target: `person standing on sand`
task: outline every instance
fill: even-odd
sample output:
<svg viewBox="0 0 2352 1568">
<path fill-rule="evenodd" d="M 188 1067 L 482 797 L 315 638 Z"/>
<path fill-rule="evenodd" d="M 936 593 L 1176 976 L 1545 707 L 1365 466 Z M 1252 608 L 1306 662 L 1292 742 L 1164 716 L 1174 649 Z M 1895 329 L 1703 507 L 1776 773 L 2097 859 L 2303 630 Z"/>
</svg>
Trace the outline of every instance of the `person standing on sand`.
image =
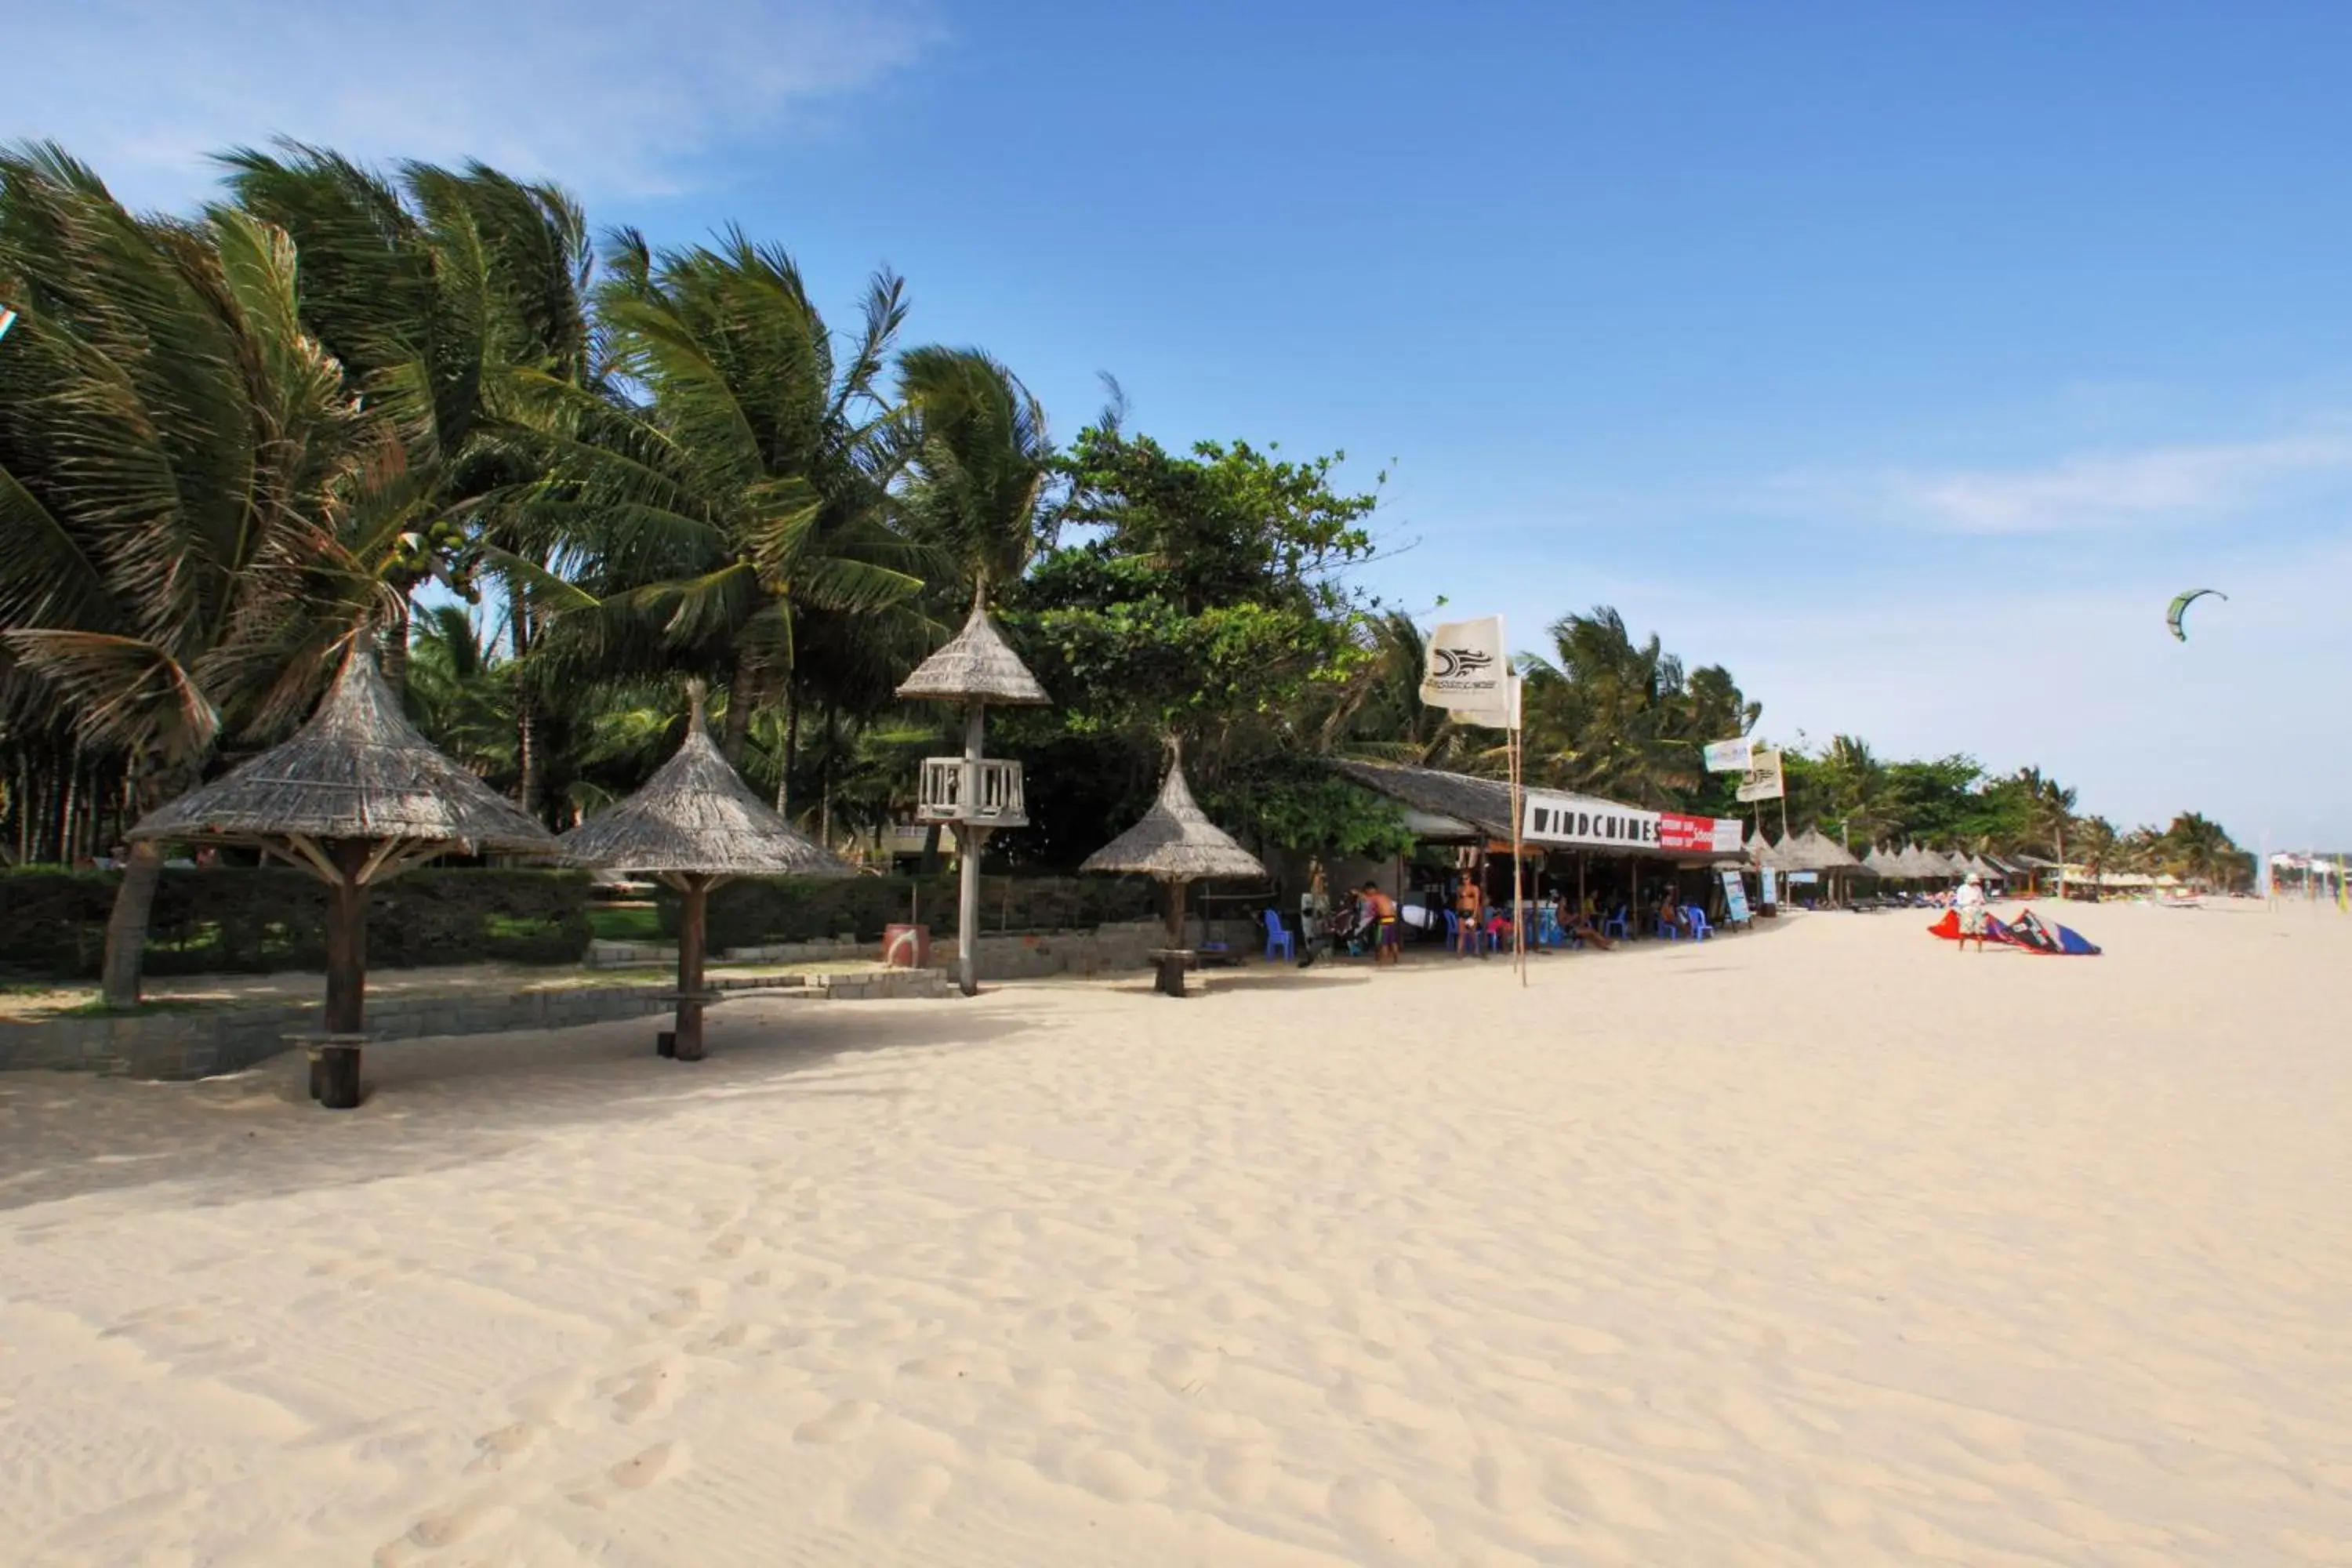
<svg viewBox="0 0 2352 1568">
<path fill-rule="evenodd" d="M 1456 919 L 1456 950 L 1459 954 L 1483 953 L 1480 946 L 1479 920 L 1483 904 L 1482 892 L 1473 877 L 1466 869 L 1458 879 L 1454 901 Z"/>
<path fill-rule="evenodd" d="M 1980 953 L 1984 951 L 1987 902 L 1979 874 L 1971 871 L 1953 897 L 1953 907 L 1958 919 L 1958 949 L 1965 950 L 1968 942 L 1973 938 Z"/>
<path fill-rule="evenodd" d="M 1372 928 L 1371 933 L 1376 967 L 1401 962 L 1401 922 L 1397 903 L 1374 882 L 1367 882 L 1361 891 L 1362 901 L 1367 908 Z"/>
</svg>

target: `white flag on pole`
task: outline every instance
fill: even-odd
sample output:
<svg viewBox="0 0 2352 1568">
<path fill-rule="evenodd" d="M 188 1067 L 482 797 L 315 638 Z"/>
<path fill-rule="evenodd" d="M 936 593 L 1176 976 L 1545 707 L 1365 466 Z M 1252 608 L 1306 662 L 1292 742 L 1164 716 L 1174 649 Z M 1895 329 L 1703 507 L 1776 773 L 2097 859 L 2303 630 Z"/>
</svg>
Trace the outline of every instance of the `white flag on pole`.
<svg viewBox="0 0 2352 1568">
<path fill-rule="evenodd" d="M 1747 772 L 1752 765 L 1753 746 L 1750 738 L 1745 736 L 1703 745 L 1704 768 L 1709 772 Z"/>
<path fill-rule="evenodd" d="M 1753 753 L 1750 767 L 1745 771 L 1743 783 L 1736 792 L 1737 799 L 1743 803 L 1784 798 L 1785 791 L 1781 753 L 1776 751 L 1759 751 Z"/>
<path fill-rule="evenodd" d="M 1495 729 L 1516 731 L 1521 729 L 1523 679 L 1515 672 L 1507 676 L 1507 696 L 1500 709 L 1455 709 L 1453 715 L 1458 721 Z"/>
<path fill-rule="evenodd" d="M 1449 709 L 1467 721 L 1510 728 L 1511 708 L 1510 676 L 1502 616 L 1493 616 L 1476 620 L 1437 625 L 1429 639 L 1420 696 L 1424 703 Z"/>
</svg>

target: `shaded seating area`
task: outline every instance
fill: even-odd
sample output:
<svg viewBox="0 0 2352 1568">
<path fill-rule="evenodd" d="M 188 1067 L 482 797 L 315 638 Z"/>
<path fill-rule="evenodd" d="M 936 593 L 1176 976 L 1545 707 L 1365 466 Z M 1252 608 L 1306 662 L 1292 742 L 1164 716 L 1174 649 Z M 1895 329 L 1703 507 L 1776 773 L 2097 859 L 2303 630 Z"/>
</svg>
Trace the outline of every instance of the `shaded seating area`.
<svg viewBox="0 0 2352 1568">
<path fill-rule="evenodd" d="M 692 687 L 686 736 L 678 750 L 636 793 L 583 822 L 560 841 L 573 862 L 654 878 L 678 891 L 680 903 L 674 1029 L 656 1046 L 661 1055 L 687 1061 L 704 1059 L 703 1013 L 718 997 L 704 985 L 709 892 L 734 876 L 849 877 L 854 870 L 754 796 L 707 733 L 700 687 Z"/>
<path fill-rule="evenodd" d="M 1086 873 L 1141 875 L 1160 882 L 1167 890 L 1168 946 L 1153 952 L 1157 991 L 1173 997 L 1184 996 L 1186 970 L 1210 958 L 1212 946 L 1230 954 L 1224 944 L 1186 945 L 1185 892 L 1192 881 L 1222 878 L 1265 879 L 1266 869 L 1259 860 L 1207 819 L 1192 797 L 1182 771 L 1181 747 L 1171 746 L 1171 762 L 1155 801 L 1134 826 L 1085 860 L 1079 868 Z"/>
<path fill-rule="evenodd" d="M 131 839 L 240 846 L 304 870 L 330 888 L 322 1029 L 290 1038 L 311 1053 L 310 1094 L 326 1110 L 355 1109 L 362 1099 L 368 903 L 372 888 L 437 856 L 496 853 L 551 857 L 560 853 L 556 837 L 425 740 L 408 721 L 377 668 L 372 627 L 354 632 L 337 676 L 311 718 L 291 739 L 152 813 L 129 830 Z"/>
</svg>

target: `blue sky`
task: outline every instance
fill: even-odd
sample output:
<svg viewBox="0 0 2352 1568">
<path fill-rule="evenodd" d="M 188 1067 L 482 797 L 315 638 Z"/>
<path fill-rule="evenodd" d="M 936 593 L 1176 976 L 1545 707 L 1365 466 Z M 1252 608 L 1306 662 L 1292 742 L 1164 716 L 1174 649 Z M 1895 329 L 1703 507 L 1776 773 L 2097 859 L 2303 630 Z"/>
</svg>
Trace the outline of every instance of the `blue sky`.
<svg viewBox="0 0 2352 1568">
<path fill-rule="evenodd" d="M 2204 808 L 2250 844 L 2352 840 L 2352 8 L 2316 5 L 1570 5 L 869 4 L 679 0 L 661 7 L 433 0 L 373 10 L 255 0 L 94 0 L 11 22 L 0 134 L 59 137 L 139 202 L 184 205 L 205 189 L 205 151 L 288 132 L 372 158 L 478 156 L 569 184 L 604 222 L 687 241 L 730 219 L 788 247 L 845 315 L 866 272 L 886 261 L 910 280 L 914 339 L 982 343 L 1017 368 L 1069 435 L 1100 405 L 1099 371 L 1120 378 L 1139 426 L 1171 441 L 1236 436 L 1391 470 L 1382 523 L 1398 552 L 1367 577 L 1408 608 L 1502 609 L 1524 646 L 1556 615 L 1605 601 L 1692 659 L 1729 663 L 1782 741 L 1855 731 L 1895 755 L 1968 750 L 1996 769 L 2038 761 L 2123 824 Z M 2160 619 L 2173 591 L 2210 584 L 2189 644 L 2174 644 Z"/>
</svg>

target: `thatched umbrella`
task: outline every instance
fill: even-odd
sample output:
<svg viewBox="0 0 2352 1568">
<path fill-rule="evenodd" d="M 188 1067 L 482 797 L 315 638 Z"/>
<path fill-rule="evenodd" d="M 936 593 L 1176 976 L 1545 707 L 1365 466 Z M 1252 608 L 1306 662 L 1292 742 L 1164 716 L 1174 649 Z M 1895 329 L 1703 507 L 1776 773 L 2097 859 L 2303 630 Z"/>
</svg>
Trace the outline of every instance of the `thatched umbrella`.
<svg viewBox="0 0 2352 1568">
<path fill-rule="evenodd" d="M 998 791 L 992 798 L 982 779 L 984 714 L 987 704 L 1042 706 L 1051 701 L 1044 689 L 1001 637 L 987 614 L 982 585 L 962 630 L 922 662 L 896 690 L 902 699 L 962 701 L 965 705 L 964 751 L 959 768 L 953 759 L 926 759 L 920 812 L 927 821 L 954 823 L 960 860 L 958 952 L 959 985 L 965 995 L 975 994 L 980 860 L 986 836 L 995 826 L 1016 826 L 1025 823 L 1018 763 L 998 763 Z M 935 786 L 951 782 L 953 802 L 933 799 Z"/>
<path fill-rule="evenodd" d="M 565 854 L 577 863 L 653 876 L 677 890 L 681 898 L 676 1022 L 670 1053 L 682 1061 L 703 1059 L 704 965 L 707 945 L 707 900 L 710 889 L 735 876 L 847 877 L 853 869 L 757 798 L 711 741 L 704 723 L 702 695 L 698 687 L 693 692 L 688 733 L 677 752 L 635 794 L 583 823 L 561 840 Z"/>
<path fill-rule="evenodd" d="M 1180 753 L 1173 758 L 1156 801 L 1136 826 L 1081 863 L 1080 871 L 1147 875 L 1168 885 L 1170 948 L 1160 959 L 1158 988 L 1168 995 L 1183 995 L 1185 888 L 1192 880 L 1214 878 L 1265 878 L 1264 864 L 1208 820 L 1193 800 L 1184 776 Z"/>
<path fill-rule="evenodd" d="M 1948 867 L 1939 855 L 1916 843 L 1907 847 L 1904 852 L 1902 861 L 1909 876 L 1916 879 L 1928 881 L 1940 881 L 1949 876 Z"/>
<path fill-rule="evenodd" d="M 316 875 L 330 888 L 323 1036 L 312 1077 L 313 1094 L 332 1110 L 357 1105 L 366 970 L 366 914 L 370 887 L 438 855 L 493 852 L 551 857 L 560 851 L 552 835 L 428 742 L 411 726 L 378 671 L 367 633 L 355 637 L 331 687 L 310 719 L 292 739 L 150 814 L 129 830 L 128 838 L 227 844 L 253 847 Z"/>
<path fill-rule="evenodd" d="M 1883 847 L 1874 846 L 1862 859 L 1862 866 L 1883 879 L 1906 879 L 1908 875 L 1902 868 L 1899 856 L 1890 853 Z"/>
</svg>

